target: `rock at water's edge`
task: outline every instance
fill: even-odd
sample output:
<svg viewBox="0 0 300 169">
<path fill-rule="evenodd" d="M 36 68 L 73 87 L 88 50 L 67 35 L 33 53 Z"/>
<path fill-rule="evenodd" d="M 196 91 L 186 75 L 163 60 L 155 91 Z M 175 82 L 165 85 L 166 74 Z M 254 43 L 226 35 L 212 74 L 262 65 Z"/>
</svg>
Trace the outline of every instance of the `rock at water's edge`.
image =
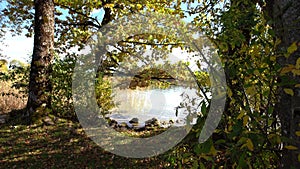
<svg viewBox="0 0 300 169">
<path fill-rule="evenodd" d="M 152 127 L 159 126 L 159 122 L 156 118 L 152 118 L 152 119 L 145 121 L 145 127 Z"/>
<path fill-rule="evenodd" d="M 134 123 L 138 123 L 139 122 L 138 118 L 134 118 L 130 120 L 129 123 L 133 124 Z"/>
</svg>

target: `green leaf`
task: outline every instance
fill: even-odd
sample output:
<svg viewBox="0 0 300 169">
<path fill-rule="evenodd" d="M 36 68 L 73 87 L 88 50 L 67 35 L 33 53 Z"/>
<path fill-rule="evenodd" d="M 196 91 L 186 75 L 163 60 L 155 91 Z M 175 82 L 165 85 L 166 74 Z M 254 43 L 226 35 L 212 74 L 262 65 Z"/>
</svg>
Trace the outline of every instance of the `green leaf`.
<svg viewBox="0 0 300 169">
<path fill-rule="evenodd" d="M 206 110 L 207 108 L 205 102 L 203 102 L 201 106 L 201 112 L 204 116 L 206 114 Z"/>
<path fill-rule="evenodd" d="M 200 169 L 206 169 L 205 165 L 201 162 L 200 163 Z"/>
<path fill-rule="evenodd" d="M 194 161 L 193 163 L 193 167 L 191 168 L 195 169 L 199 168 L 199 166 L 198 161 Z"/>
<path fill-rule="evenodd" d="M 222 139 L 220 139 L 216 141 L 215 144 L 221 144 L 226 143 L 226 140 Z"/>
<path fill-rule="evenodd" d="M 245 157 L 246 156 L 244 152 L 240 157 L 239 155 L 239 160 L 237 169 L 238 168 L 246 168 L 247 166 L 247 165 Z"/>
</svg>

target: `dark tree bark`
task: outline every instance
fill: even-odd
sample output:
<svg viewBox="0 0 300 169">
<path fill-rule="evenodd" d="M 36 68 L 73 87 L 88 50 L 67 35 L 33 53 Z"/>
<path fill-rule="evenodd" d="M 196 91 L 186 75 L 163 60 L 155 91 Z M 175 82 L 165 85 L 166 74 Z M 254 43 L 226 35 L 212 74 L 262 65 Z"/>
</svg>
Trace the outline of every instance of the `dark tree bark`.
<svg viewBox="0 0 300 169">
<path fill-rule="evenodd" d="M 31 64 L 30 76 L 29 89 L 29 96 L 27 104 L 26 112 L 29 117 L 31 122 L 36 122 L 42 119 L 51 109 L 51 101 L 50 97 L 51 87 L 50 77 L 51 71 L 51 63 L 53 59 L 54 37 L 54 5 L 53 0 L 35 0 L 34 3 L 35 10 L 34 27 L 34 46 Z"/>
<path fill-rule="evenodd" d="M 270 19 L 277 38 L 281 39 L 281 43 L 277 49 L 277 53 L 281 56 L 277 59 L 277 63 L 282 67 L 286 67 L 289 63 L 295 65 L 297 60 L 300 55 L 299 46 L 297 51 L 291 54 L 288 58 L 282 55 L 287 51 L 287 48 L 294 42 L 300 42 L 300 19 L 300 0 L 267 0 L 267 5 L 265 10 Z M 300 162 L 298 160 L 298 156 L 300 153 L 300 139 L 295 133 L 296 131 L 300 131 L 300 116 L 299 112 L 300 108 L 300 93 L 299 89 L 295 88 L 293 84 L 287 84 L 279 87 L 279 98 L 277 106 L 276 106 L 280 120 L 281 125 L 282 135 L 288 139 L 284 141 L 284 146 L 288 145 L 292 145 L 298 148 L 298 150 L 291 150 L 283 148 L 281 164 L 280 168 L 297 168 L 300 166 Z M 299 76 L 293 76 L 292 72 L 285 76 L 287 77 L 282 76 L 279 78 L 279 82 L 283 82 L 286 81 L 300 83 L 300 79 Z M 295 94 L 296 95 L 292 96 L 284 92 L 283 88 L 292 88 Z"/>
</svg>

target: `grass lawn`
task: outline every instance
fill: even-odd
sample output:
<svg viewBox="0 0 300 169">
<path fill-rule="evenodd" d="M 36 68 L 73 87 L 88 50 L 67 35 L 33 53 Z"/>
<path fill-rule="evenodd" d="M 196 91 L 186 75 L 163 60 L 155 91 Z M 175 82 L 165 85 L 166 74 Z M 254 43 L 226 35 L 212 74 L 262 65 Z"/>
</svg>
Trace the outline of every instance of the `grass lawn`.
<svg viewBox="0 0 300 169">
<path fill-rule="evenodd" d="M 9 168 L 62 168 L 111 168 L 113 169 L 118 168 L 167 168 L 168 164 L 164 162 L 162 156 L 143 159 L 132 159 L 121 157 L 105 151 L 100 147 L 98 146 L 86 136 L 79 124 L 65 120 L 61 120 L 54 125 L 46 126 L 37 126 L 33 125 L 29 126 L 23 125 L 2 124 L 0 127 L 0 168 L 8 169 Z"/>
</svg>

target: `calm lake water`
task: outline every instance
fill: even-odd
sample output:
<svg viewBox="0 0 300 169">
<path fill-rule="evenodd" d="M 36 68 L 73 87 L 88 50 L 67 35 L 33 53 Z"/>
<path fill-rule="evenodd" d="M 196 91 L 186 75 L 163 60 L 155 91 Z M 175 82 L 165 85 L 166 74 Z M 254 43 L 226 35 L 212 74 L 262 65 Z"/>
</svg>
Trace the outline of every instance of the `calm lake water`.
<svg viewBox="0 0 300 169">
<path fill-rule="evenodd" d="M 114 89 L 113 95 L 115 95 L 114 101 L 118 106 L 112 110 L 111 109 L 112 114 L 108 115 L 111 118 L 116 120 L 120 122 L 124 121 L 124 122 L 128 121 L 133 118 L 138 118 L 140 123 L 141 123 L 154 117 L 161 121 L 165 121 L 167 122 L 170 120 L 177 121 L 177 120 L 181 122 L 177 124 L 184 124 L 183 121 L 188 114 L 188 110 L 193 112 L 197 112 L 197 108 L 199 103 L 201 99 L 196 93 L 196 89 L 187 88 L 181 87 L 172 87 L 174 88 L 162 89 L 134 89 L 136 90 L 128 89 Z M 176 107 L 181 105 L 186 105 L 181 107 L 183 108 L 178 109 L 178 116 L 176 116 Z"/>
</svg>

